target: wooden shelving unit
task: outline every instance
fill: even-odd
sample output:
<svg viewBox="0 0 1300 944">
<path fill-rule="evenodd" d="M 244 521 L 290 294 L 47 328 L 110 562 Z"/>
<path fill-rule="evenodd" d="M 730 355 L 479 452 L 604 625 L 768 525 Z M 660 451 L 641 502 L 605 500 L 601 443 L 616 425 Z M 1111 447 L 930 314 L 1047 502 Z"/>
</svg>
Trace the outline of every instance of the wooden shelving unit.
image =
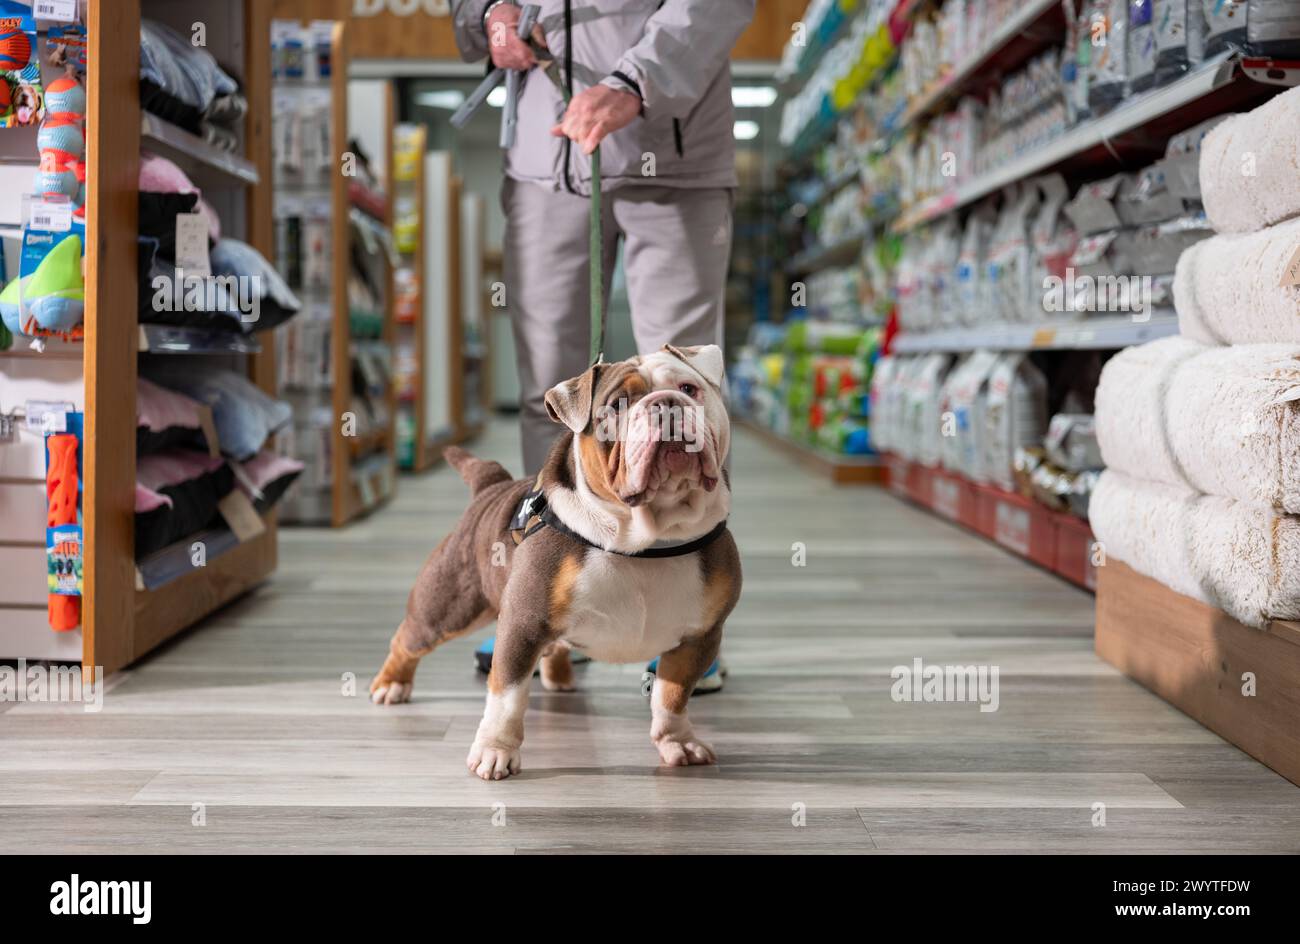
<svg viewBox="0 0 1300 944">
<path fill-rule="evenodd" d="M 87 172 L 84 341 L 50 344 L 43 353 L 15 349 L 0 357 L 0 375 L 27 379 L 34 391 L 49 383 L 85 413 L 82 457 L 83 589 L 80 630 L 39 633 L 45 607 L 30 607 L 22 619 L 0 618 L 0 658 L 51 658 L 116 671 L 266 578 L 276 567 L 277 539 L 275 515 L 265 516 L 261 534 L 241 544 L 223 527 L 193 537 L 210 545 L 206 565 L 154 571 L 147 580 L 148 561 L 136 561 L 134 534 L 137 359 L 143 356 L 221 356 L 227 364 L 243 365 L 262 387 L 274 390 L 275 360 L 266 336 L 223 346 L 187 330 L 138 325 L 137 209 L 140 154 L 144 148 L 173 159 L 200 187 L 222 220 L 223 234 L 243 239 L 269 258 L 273 257 L 269 179 L 269 1 L 259 0 L 87 0 Z M 142 16 L 158 20 L 186 33 L 197 20 L 206 23 L 209 50 L 240 73 L 250 108 L 243 125 L 243 154 L 219 151 L 196 136 L 142 111 L 139 101 L 140 27 Z M 22 382 L 9 389 L 21 399 Z M 11 496 L 7 491 L 2 502 L 8 513 Z"/>
<path fill-rule="evenodd" d="M 330 32 L 330 72 L 328 78 L 304 83 L 289 78 L 277 82 L 277 89 L 328 94 L 329 150 L 322 179 L 281 185 L 283 190 L 296 189 L 305 200 L 324 206 L 329 235 L 328 283 L 322 300 L 318 289 L 311 289 L 309 308 L 324 307 L 328 321 L 328 363 L 319 364 L 318 382 L 306 390 L 295 390 L 296 427 L 310 426 L 326 439 L 327 467 L 319 480 L 301 483 L 286 500 L 286 518 L 296 523 L 323 524 L 339 527 L 377 508 L 395 492 L 396 394 L 391 375 L 391 355 L 395 334 L 393 267 L 390 253 L 392 209 L 391 194 L 371 188 L 343 170 L 349 163 L 348 64 L 350 55 L 345 23 L 335 21 Z M 361 357 L 382 364 L 384 391 L 370 401 L 382 405 L 378 426 L 359 423 L 354 402 L 353 367 Z M 354 255 L 363 260 L 382 292 L 377 311 L 353 309 L 348 290 Z M 377 318 L 378 330 L 360 338 L 353 324 Z M 390 136 L 394 114 L 391 84 L 383 107 Z M 317 422 L 323 406 L 329 423 Z M 391 181 L 391 166 L 384 177 Z"/>
</svg>

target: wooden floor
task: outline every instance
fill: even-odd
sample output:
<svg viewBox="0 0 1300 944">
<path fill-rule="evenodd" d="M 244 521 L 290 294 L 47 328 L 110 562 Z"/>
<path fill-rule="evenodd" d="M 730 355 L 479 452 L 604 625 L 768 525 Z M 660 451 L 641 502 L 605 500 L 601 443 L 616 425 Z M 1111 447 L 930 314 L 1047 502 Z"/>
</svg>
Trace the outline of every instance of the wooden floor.
<svg viewBox="0 0 1300 944">
<path fill-rule="evenodd" d="M 381 709 L 364 698 L 422 559 L 463 507 L 467 491 L 448 469 L 403 481 L 391 507 L 342 531 L 282 530 L 281 567 L 273 581 L 115 679 L 98 715 L 73 706 L 0 705 L 0 830 L 6 850 L 134 852 L 382 851 L 515 852 L 1003 852 L 1300 852 L 1300 790 L 1102 663 L 1092 654 L 1092 597 L 878 490 L 831 487 L 747 434 L 739 432 L 732 459 L 737 498 L 732 522 L 745 564 L 745 591 L 723 645 L 731 672 L 725 692 L 692 700 L 692 714 L 721 757 L 716 768 L 658 769 L 637 665 L 580 667 L 580 693 L 532 695 L 521 778 L 487 784 L 467 774 L 463 761 L 481 710 L 484 683 L 470 665 L 476 637 L 446 646 L 420 667 L 413 704 Z M 995 665 L 1000 671 L 1000 709 L 984 714 L 972 703 L 898 703 L 890 698 L 890 669 L 919 657 L 928 664 Z M 512 424 L 495 423 L 477 450 L 515 465 L 517 450 Z M 792 566 L 795 543 L 806 546 L 806 567 Z M 201 803 L 206 825 L 192 825 Z M 343 694 L 354 675 L 357 695 Z"/>
</svg>

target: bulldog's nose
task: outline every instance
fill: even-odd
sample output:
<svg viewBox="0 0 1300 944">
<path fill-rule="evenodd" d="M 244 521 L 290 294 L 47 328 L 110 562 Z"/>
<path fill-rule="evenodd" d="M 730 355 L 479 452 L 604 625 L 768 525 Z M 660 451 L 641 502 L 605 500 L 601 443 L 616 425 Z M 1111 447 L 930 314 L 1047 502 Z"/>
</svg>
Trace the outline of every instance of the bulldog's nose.
<svg viewBox="0 0 1300 944">
<path fill-rule="evenodd" d="M 685 395 L 675 391 L 656 391 L 645 398 L 643 404 L 653 429 L 657 431 L 659 442 L 679 442 L 684 440 L 686 435 L 685 411 L 695 405 Z"/>
</svg>

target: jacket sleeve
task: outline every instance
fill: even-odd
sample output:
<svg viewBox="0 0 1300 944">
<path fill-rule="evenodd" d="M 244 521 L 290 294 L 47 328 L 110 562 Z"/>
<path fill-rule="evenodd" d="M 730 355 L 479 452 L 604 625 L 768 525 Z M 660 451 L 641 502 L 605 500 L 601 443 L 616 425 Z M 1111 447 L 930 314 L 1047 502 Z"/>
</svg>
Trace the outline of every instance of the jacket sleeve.
<svg viewBox="0 0 1300 944">
<path fill-rule="evenodd" d="M 649 19 L 642 39 L 621 57 L 607 83 L 619 87 L 632 83 L 642 99 L 644 112 L 648 118 L 663 115 L 679 118 L 687 116 L 725 65 L 733 45 L 752 20 L 756 0 L 667 0 Z"/>
<path fill-rule="evenodd" d="M 455 40 L 464 61 L 473 62 L 486 58 L 489 54 L 488 39 L 483 24 L 483 19 L 486 9 L 493 0 L 455 0 L 453 12 L 453 24 Z"/>
</svg>

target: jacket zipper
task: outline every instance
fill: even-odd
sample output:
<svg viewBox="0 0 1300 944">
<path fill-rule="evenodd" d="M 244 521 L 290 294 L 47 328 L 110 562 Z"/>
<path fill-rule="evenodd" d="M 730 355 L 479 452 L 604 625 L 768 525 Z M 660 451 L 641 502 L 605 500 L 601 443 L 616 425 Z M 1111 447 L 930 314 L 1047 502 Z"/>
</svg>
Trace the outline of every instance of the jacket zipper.
<svg viewBox="0 0 1300 944">
<path fill-rule="evenodd" d="M 677 156 L 680 158 L 684 157 L 684 147 L 680 120 L 674 117 L 673 122 L 674 137 Z"/>
</svg>

